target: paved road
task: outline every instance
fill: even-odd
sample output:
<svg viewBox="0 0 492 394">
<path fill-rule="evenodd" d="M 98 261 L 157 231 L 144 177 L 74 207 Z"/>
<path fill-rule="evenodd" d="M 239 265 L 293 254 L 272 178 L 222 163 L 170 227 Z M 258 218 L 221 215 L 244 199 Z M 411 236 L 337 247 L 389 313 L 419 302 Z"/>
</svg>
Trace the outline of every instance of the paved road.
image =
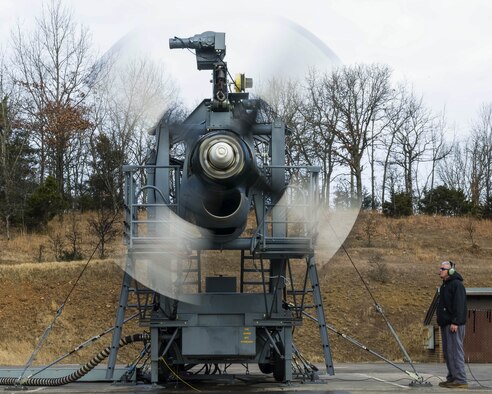
<svg viewBox="0 0 492 394">
<path fill-rule="evenodd" d="M 165 386 L 154 386 L 147 384 L 123 384 L 80 382 L 57 387 L 31 387 L 19 392 L 26 393 L 173 393 L 194 392 L 198 390 L 205 393 L 233 393 L 237 392 L 258 393 L 272 393 L 281 392 L 285 394 L 319 393 L 328 394 L 365 393 L 389 393 L 414 392 L 418 394 L 431 393 L 462 392 L 467 390 L 452 390 L 439 387 L 438 383 L 445 377 L 445 368 L 443 364 L 415 364 L 416 370 L 430 386 L 409 386 L 412 380 L 408 375 L 389 365 L 382 363 L 360 363 L 356 364 L 335 364 L 335 376 L 320 375 L 320 381 L 316 383 L 295 381 L 288 385 L 275 382 L 272 378 L 265 379 L 265 375 L 260 375 L 257 371 L 251 370 L 249 375 L 245 375 L 241 366 L 228 370 L 231 374 L 214 381 L 199 381 L 187 380 L 191 388 L 182 383 Z M 492 364 L 470 364 L 468 373 L 469 381 L 469 390 L 485 393 L 492 393 Z M 0 388 L 5 393 L 20 393 L 4 386 Z M 406 370 L 406 366 L 400 365 Z"/>
</svg>

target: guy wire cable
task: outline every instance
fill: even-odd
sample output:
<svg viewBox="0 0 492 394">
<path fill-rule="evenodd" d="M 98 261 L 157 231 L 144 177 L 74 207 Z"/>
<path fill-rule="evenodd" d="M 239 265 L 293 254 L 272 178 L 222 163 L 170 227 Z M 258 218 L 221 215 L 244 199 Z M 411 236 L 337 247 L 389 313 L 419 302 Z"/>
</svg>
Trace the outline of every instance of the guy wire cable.
<svg viewBox="0 0 492 394">
<path fill-rule="evenodd" d="M 112 326 L 101 333 L 94 336 L 85 341 L 60 357 L 27 377 L 26 379 L 29 379 L 35 376 L 54 365 L 71 355 L 86 347 L 91 344 L 92 344 L 101 338 L 115 329 L 115 326 Z M 136 312 L 136 313 L 124 320 L 123 323 L 124 324 L 138 316 L 140 312 Z"/>
<path fill-rule="evenodd" d="M 102 241 L 100 238 L 98 242 L 77 278 L 64 300 L 56 312 L 54 318 L 44 331 L 31 355 L 23 369 L 20 376 L 16 380 L 16 385 L 24 385 L 24 375 L 27 370 L 32 364 L 54 326 L 58 318 L 61 314 L 65 306 L 78 283 L 85 272 L 89 264 L 96 252 L 100 245 Z M 110 222 L 110 226 L 113 223 L 119 213 L 120 212 L 116 211 Z"/>
<path fill-rule="evenodd" d="M 375 298 L 368 285 L 364 279 L 363 279 L 362 275 L 356 266 L 353 260 L 342 242 L 340 242 L 341 247 L 344 252 L 345 253 L 360 279 L 373 301 L 376 307 L 377 312 L 379 312 L 383 318 L 391 333 L 395 339 L 406 360 L 410 365 L 413 370 L 414 378 L 420 383 L 424 383 L 424 378 L 417 372 L 411 359 L 400 339 L 397 334 L 392 325 L 384 313 L 382 308 Z M 331 224 L 329 220 L 326 221 L 332 230 L 333 234 L 338 238 L 336 232 Z"/>
</svg>

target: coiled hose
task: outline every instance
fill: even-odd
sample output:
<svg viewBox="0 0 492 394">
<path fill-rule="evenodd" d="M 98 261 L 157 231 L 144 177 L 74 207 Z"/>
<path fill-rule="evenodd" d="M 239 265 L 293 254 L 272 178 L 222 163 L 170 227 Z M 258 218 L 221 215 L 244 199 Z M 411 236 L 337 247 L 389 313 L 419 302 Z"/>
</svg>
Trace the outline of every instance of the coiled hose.
<svg viewBox="0 0 492 394">
<path fill-rule="evenodd" d="M 0 385 L 19 385 L 17 384 L 28 386 L 58 386 L 73 383 L 88 373 L 109 356 L 111 350 L 111 346 L 108 346 L 91 359 L 91 360 L 79 369 L 71 374 L 64 377 L 54 378 L 29 378 L 25 381 L 19 381 L 19 378 L 14 377 L 0 378 Z M 120 339 L 119 347 L 122 347 L 132 343 L 146 341 L 150 340 L 150 335 L 146 333 L 142 334 L 138 334 L 130 335 Z"/>
</svg>

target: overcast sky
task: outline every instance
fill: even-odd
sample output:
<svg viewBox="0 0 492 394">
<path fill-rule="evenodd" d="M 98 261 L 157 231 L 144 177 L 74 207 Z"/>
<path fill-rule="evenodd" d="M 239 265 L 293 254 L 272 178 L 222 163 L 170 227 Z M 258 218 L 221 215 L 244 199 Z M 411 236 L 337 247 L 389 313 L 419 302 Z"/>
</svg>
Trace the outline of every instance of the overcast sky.
<svg viewBox="0 0 492 394">
<path fill-rule="evenodd" d="M 418 94 L 422 94 L 427 105 L 436 113 L 445 110 L 449 127 L 460 134 L 469 128 L 483 103 L 492 103 L 492 0 L 373 0 L 267 1 L 250 0 L 246 2 L 232 1 L 176 0 L 174 5 L 171 0 L 64 0 L 73 10 L 77 20 L 87 26 L 92 33 L 94 42 L 102 54 L 130 31 L 141 26 L 162 26 L 162 41 L 167 43 L 170 26 L 178 31 L 172 35 L 189 36 L 201 32 L 204 25 L 207 30 L 221 30 L 224 21 L 237 21 L 242 18 L 241 34 L 256 36 L 258 17 L 267 15 L 284 17 L 308 30 L 328 46 L 344 64 L 361 63 L 382 63 L 390 66 L 396 79 L 405 79 Z M 11 28 L 19 21 L 27 26 L 40 14 L 41 0 L 0 0 L 0 40 L 3 44 Z M 160 30 L 154 28 L 155 35 L 160 36 Z M 290 42 L 288 37 L 283 44 L 288 46 Z M 228 57 L 232 49 L 228 44 Z"/>
</svg>

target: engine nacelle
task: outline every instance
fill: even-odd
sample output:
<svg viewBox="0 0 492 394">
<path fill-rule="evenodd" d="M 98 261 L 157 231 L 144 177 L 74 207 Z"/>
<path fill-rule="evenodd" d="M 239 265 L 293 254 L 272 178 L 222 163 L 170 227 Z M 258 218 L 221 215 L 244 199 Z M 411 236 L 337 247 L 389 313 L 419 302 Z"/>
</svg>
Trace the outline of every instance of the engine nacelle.
<svg viewBox="0 0 492 394">
<path fill-rule="evenodd" d="M 197 140 L 190 149 L 185 165 L 181 183 L 178 213 L 181 217 L 201 227 L 206 229 L 216 237 L 218 241 L 225 241 L 233 239 L 239 236 L 245 228 L 250 207 L 252 194 L 255 190 L 253 187 L 260 174 L 256 166 L 253 154 L 249 145 L 241 136 L 228 130 L 221 130 L 208 133 Z"/>
</svg>

